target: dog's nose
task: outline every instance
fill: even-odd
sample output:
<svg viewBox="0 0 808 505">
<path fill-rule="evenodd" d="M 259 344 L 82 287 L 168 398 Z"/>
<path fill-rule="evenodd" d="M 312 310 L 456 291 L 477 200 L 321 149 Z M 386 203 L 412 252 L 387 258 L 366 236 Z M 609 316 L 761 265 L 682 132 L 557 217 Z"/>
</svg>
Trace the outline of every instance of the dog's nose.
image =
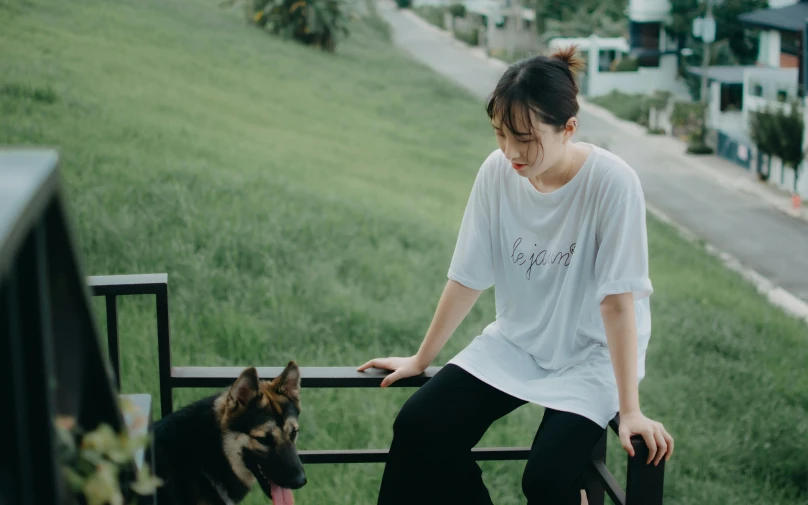
<svg viewBox="0 0 808 505">
<path fill-rule="evenodd" d="M 300 473 L 293 477 L 290 483 L 290 489 L 299 489 L 306 485 L 307 479 L 304 473 Z"/>
</svg>

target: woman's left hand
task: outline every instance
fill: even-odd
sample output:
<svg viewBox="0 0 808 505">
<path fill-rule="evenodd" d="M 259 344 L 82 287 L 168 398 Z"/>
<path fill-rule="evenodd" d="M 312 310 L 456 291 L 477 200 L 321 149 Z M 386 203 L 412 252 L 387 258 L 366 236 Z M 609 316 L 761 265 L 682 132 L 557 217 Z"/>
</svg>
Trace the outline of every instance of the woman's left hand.
<svg viewBox="0 0 808 505">
<path fill-rule="evenodd" d="M 643 415 L 640 411 L 629 413 L 620 415 L 619 436 L 623 447 L 631 457 L 635 456 L 635 452 L 631 443 L 631 437 L 635 435 L 641 435 L 649 449 L 649 456 L 646 463 L 649 464 L 653 459 L 655 467 L 664 457 L 667 462 L 673 453 L 674 444 L 674 440 L 661 423 L 652 420 Z"/>
</svg>

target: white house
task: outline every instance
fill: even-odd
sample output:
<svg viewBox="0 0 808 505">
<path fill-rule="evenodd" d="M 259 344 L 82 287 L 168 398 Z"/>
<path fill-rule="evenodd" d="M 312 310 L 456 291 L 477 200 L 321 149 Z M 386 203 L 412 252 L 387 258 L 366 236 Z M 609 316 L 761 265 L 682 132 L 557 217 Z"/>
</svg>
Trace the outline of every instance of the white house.
<svg viewBox="0 0 808 505">
<path fill-rule="evenodd" d="M 710 109 L 708 115 L 708 126 L 717 132 L 717 148 L 718 154 L 748 169 L 768 164 L 758 152 L 749 136 L 749 118 L 751 113 L 766 106 L 785 107 L 793 100 L 801 100 L 800 90 L 805 88 L 802 42 L 808 14 L 808 0 L 769 0 L 770 8 L 739 15 L 739 22 L 751 28 L 761 30 L 759 49 L 756 64 L 748 66 L 710 66 L 707 71 L 710 95 Z M 789 191 L 793 189 L 793 170 L 783 168 L 779 160 L 773 160 L 770 182 Z M 798 192 L 803 198 L 808 197 L 808 176 L 804 167 L 799 183 Z M 692 73 L 701 76 L 703 70 L 695 67 L 690 69 Z"/>
<path fill-rule="evenodd" d="M 669 13 L 670 7 L 668 0 L 630 0 L 627 13 L 629 18 L 629 38 L 602 38 L 595 36 L 584 38 L 560 38 L 550 41 L 550 46 L 554 48 L 568 45 L 572 43 L 577 44 L 580 50 L 587 55 L 587 68 L 583 76 L 582 91 L 585 96 L 601 96 L 616 90 L 628 93 L 650 94 L 656 90 L 672 92 L 676 96 L 688 97 L 688 87 L 678 75 L 678 51 L 675 41 L 668 37 L 664 28 L 664 23 Z M 637 61 L 638 69 L 629 71 L 615 71 L 615 63 L 629 57 Z"/>
</svg>

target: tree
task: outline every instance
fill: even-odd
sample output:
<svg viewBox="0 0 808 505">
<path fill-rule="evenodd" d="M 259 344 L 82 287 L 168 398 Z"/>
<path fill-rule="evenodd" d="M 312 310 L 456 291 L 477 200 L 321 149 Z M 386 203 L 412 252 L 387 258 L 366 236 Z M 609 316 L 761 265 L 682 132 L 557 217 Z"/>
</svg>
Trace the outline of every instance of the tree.
<svg viewBox="0 0 808 505">
<path fill-rule="evenodd" d="M 605 37 L 622 36 L 627 35 L 627 20 L 625 12 L 627 5 L 627 0 L 580 0 L 574 3 L 560 2 L 556 0 L 531 0 L 526 5 L 532 6 L 536 12 L 536 28 L 543 41 L 553 37 L 584 37 L 594 34 Z"/>
<path fill-rule="evenodd" d="M 784 166 L 792 167 L 794 173 L 793 190 L 796 195 L 798 191 L 798 179 L 800 166 L 806 154 L 803 144 L 804 138 L 804 115 L 800 102 L 795 100 L 787 107 L 778 107 L 773 116 L 776 134 L 779 140 L 776 144 L 776 154 L 782 161 Z"/>
<path fill-rule="evenodd" d="M 708 0 L 713 2 L 713 15 L 716 21 L 716 37 L 714 45 L 720 49 L 720 43 L 725 42 L 728 47 L 729 51 L 713 50 L 711 56 L 711 64 L 738 64 L 745 65 L 755 63 L 758 53 L 758 31 L 749 28 L 739 22 L 738 17 L 742 14 L 767 7 L 768 0 Z M 691 47 L 694 53 L 689 60 L 698 65 L 701 60 L 701 43 L 692 37 L 692 29 L 693 19 L 704 14 L 705 0 L 671 0 L 670 18 L 666 26 L 667 31 L 679 41 L 680 47 Z M 724 61 L 714 61 L 718 58 Z"/>
<path fill-rule="evenodd" d="M 773 115 L 767 104 L 764 108 L 751 112 L 749 118 L 749 129 L 750 137 L 757 147 L 759 151 L 767 157 L 767 169 L 765 175 L 762 170 L 762 167 L 758 166 L 757 169 L 759 176 L 762 180 L 768 180 L 771 172 L 771 161 L 773 156 L 775 156 L 777 138 L 775 129 L 772 121 Z"/>
<path fill-rule="evenodd" d="M 738 17 L 743 14 L 757 10 L 767 8 L 768 0 L 724 0 L 713 7 L 716 20 L 716 40 L 727 40 L 730 48 L 741 66 L 755 63 L 757 59 L 759 46 L 759 31 L 751 29 L 739 22 Z"/>
<path fill-rule="evenodd" d="M 785 167 L 791 167 L 794 172 L 794 180 L 793 189 L 795 196 L 797 192 L 800 166 L 806 155 L 806 150 L 804 146 L 804 111 L 799 101 L 794 101 L 788 105 L 767 106 L 760 110 L 753 112 L 750 118 L 750 135 L 760 151 L 769 157 L 769 172 L 771 157 L 779 157 Z"/>
</svg>

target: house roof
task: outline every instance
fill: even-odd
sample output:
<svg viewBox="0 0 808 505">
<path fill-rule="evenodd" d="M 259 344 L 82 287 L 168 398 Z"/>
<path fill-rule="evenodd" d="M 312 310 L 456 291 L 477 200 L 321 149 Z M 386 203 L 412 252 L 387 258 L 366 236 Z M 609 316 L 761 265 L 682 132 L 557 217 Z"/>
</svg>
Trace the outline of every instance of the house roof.
<svg viewBox="0 0 808 505">
<path fill-rule="evenodd" d="M 590 47 L 595 46 L 603 50 L 617 50 L 626 53 L 630 50 L 628 43 L 624 37 L 607 38 L 599 37 L 594 35 L 589 37 L 575 38 L 566 38 L 560 37 L 549 40 L 549 45 L 551 49 L 557 49 L 572 45 L 576 45 L 580 51 L 585 51 L 590 49 Z"/>
<path fill-rule="evenodd" d="M 723 84 L 743 84 L 744 80 L 744 70 L 750 67 L 744 66 L 724 65 L 709 66 L 707 74 L 709 80 L 717 81 Z M 702 75 L 702 68 L 693 66 L 688 68 L 688 71 L 692 74 L 700 76 Z"/>
<path fill-rule="evenodd" d="M 739 21 L 748 25 L 763 28 L 775 29 L 793 32 L 801 32 L 804 28 L 808 14 L 808 1 L 802 0 L 795 4 L 785 7 L 770 9 L 762 9 L 743 14 L 738 17 Z"/>
<path fill-rule="evenodd" d="M 495 0 L 466 0 L 462 2 L 466 7 L 466 11 L 486 16 L 495 17 L 499 17 L 503 16 L 511 10 L 505 6 L 503 2 Z M 521 16 L 524 20 L 531 21 L 535 21 L 535 10 L 523 7 L 521 9 Z M 443 5 L 442 1 L 437 3 L 437 5 Z"/>
</svg>

